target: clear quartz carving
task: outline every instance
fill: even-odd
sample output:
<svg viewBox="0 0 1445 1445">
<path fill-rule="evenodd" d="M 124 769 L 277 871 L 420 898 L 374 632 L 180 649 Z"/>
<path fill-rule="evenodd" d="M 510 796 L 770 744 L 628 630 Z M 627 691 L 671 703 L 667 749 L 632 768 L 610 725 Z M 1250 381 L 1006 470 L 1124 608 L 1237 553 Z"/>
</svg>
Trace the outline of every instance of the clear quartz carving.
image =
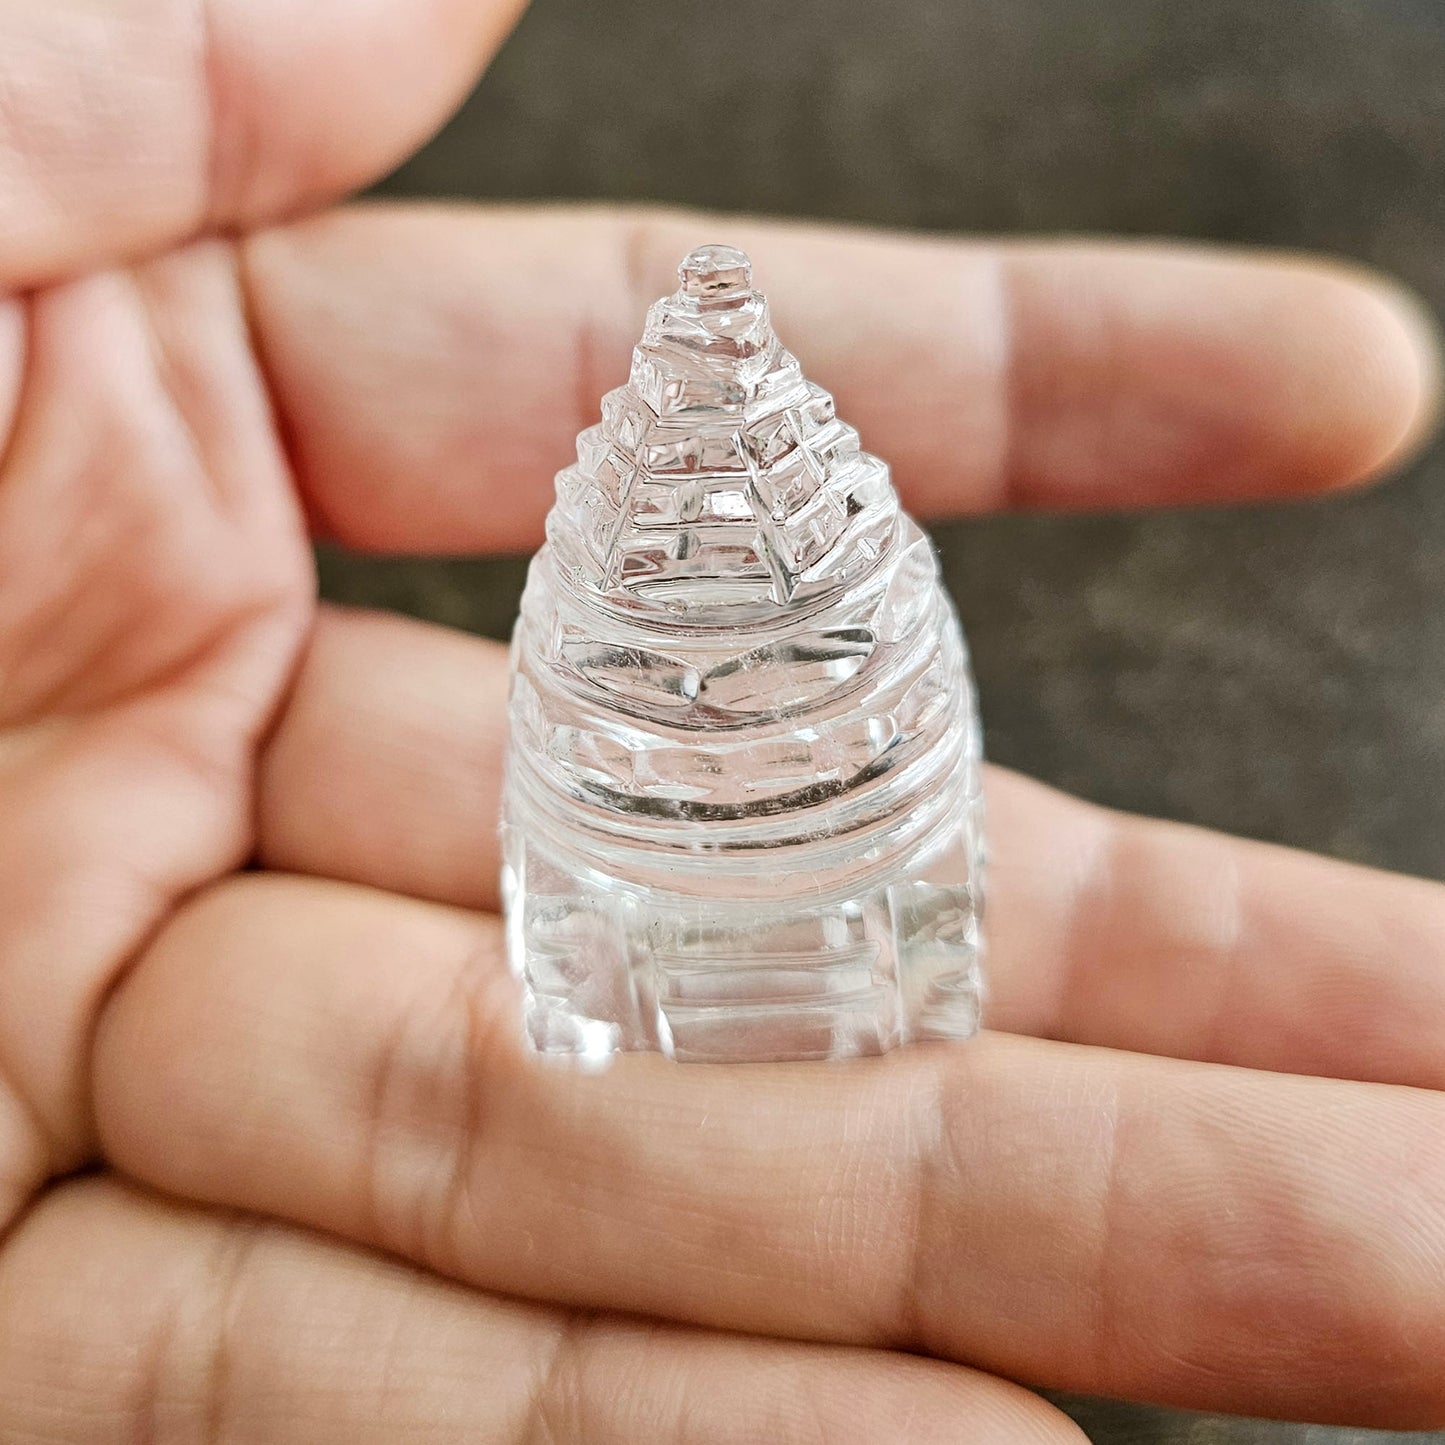
<svg viewBox="0 0 1445 1445">
<path fill-rule="evenodd" d="M 533 562 L 513 646 L 512 734 L 504 808 L 504 884 L 511 960 L 523 986 L 526 1034 L 537 1051 L 599 1061 L 619 1051 L 650 1050 L 692 1061 L 819 1059 L 879 1053 L 911 1040 L 965 1038 L 977 1030 L 980 1005 L 980 733 L 964 641 L 927 540 L 899 507 L 885 463 L 861 450 L 857 434 L 778 341 L 744 253 L 714 245 L 683 262 L 680 290 L 653 306 L 626 385 L 603 398 L 601 423 L 580 434 L 577 462 L 560 473 L 545 545 Z"/>
</svg>

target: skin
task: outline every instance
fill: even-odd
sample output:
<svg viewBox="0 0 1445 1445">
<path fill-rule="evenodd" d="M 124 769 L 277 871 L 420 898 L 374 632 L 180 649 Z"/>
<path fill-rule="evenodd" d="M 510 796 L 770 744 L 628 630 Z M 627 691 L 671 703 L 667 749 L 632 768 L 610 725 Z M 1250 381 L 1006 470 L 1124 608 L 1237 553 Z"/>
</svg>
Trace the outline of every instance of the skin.
<svg viewBox="0 0 1445 1445">
<path fill-rule="evenodd" d="M 963 243 L 644 211 L 346 209 L 295 219 L 388 168 L 443 117 L 512 23 L 517 5 L 455 0 L 14 1 L 0 6 L 0 947 L 0 1416 L 6 1441 L 944 1441 L 1079 1441 L 1077 1429 L 1015 1381 L 1217 1409 L 1407 1427 L 1445 1420 L 1445 888 L 1086 806 L 1004 772 L 991 773 L 993 1031 L 974 1044 L 834 1068 L 679 1069 L 635 1058 L 596 1078 L 530 1065 L 516 1047 L 493 888 L 506 661 L 496 646 L 402 619 L 317 606 L 309 536 L 380 550 L 487 551 L 535 544 L 557 464 L 623 368 L 645 304 L 699 239 L 746 245 L 788 336 L 925 517 L 1005 506 L 1100 507 L 1313 495 L 1379 475 L 1419 442 L 1434 415 L 1435 353 L 1415 305 L 1380 279 L 1314 260 L 1152 246 Z"/>
</svg>

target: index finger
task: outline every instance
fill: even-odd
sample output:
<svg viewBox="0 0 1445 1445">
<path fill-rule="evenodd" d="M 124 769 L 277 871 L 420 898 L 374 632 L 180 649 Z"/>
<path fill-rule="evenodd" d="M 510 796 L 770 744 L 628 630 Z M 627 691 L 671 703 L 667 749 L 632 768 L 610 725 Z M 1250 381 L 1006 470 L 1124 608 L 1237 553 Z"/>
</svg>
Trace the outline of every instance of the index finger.
<svg viewBox="0 0 1445 1445">
<path fill-rule="evenodd" d="M 725 239 L 750 251 L 784 340 L 894 473 L 906 506 L 922 517 L 1022 508 L 1087 508 L 1220 502 L 1318 493 L 1378 474 L 1418 442 L 1434 414 L 1435 352 L 1415 303 L 1381 278 L 1318 259 L 1163 244 L 965 240 L 671 211 L 575 207 L 385 207 L 356 208 L 252 237 L 242 252 L 258 343 L 311 515 L 338 542 L 370 550 L 459 552 L 532 547 L 579 429 L 596 422 L 602 392 L 622 381 L 649 302 L 674 285 L 677 261 L 697 243 Z"/>
</svg>

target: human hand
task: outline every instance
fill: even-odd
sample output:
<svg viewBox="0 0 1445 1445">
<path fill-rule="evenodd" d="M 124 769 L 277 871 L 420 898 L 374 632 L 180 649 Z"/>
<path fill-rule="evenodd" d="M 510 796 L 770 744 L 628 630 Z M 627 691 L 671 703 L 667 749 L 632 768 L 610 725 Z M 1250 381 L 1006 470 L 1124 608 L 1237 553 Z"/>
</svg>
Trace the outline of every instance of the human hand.
<svg viewBox="0 0 1445 1445">
<path fill-rule="evenodd" d="M 1444 1419 L 1445 894 L 1436 886 L 1096 810 L 999 771 L 990 775 L 992 1035 L 840 1068 L 683 1068 L 631 1058 L 599 1078 L 534 1066 L 518 1052 L 492 884 L 506 668 L 501 649 L 427 625 L 315 606 L 307 528 L 368 549 L 491 550 L 535 542 L 555 469 L 625 359 L 643 307 L 696 240 L 730 239 L 754 252 L 781 325 L 925 516 L 1011 504 L 1099 506 L 1313 493 L 1378 471 L 1417 439 L 1433 398 L 1426 345 L 1388 292 L 1314 263 L 1135 247 L 965 245 L 642 213 L 368 209 L 265 229 L 384 168 L 440 113 L 508 22 L 508 6 L 212 4 L 204 33 L 158 2 L 110 11 L 54 0 L 0 17 L 0 94 L 22 96 L 0 142 L 0 656 L 0 1223 L 0 1419 L 7 1439 L 500 1440 L 1077 1440 L 1068 1421 L 1003 1379 L 1253 1412 L 1414 1425 Z"/>
</svg>

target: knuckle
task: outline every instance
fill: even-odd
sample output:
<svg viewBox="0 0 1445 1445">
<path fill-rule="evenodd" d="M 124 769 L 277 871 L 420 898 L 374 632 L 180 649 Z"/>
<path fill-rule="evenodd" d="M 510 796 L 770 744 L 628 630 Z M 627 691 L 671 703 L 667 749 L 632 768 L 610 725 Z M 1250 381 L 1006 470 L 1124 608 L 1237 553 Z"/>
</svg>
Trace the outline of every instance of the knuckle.
<svg viewBox="0 0 1445 1445">
<path fill-rule="evenodd" d="M 490 1155 L 497 1111 L 521 1055 L 514 1027 L 515 999 L 510 977 L 500 965 L 497 940 L 488 937 L 459 960 L 449 988 L 419 988 L 408 996 L 374 1050 L 369 1068 L 366 1145 L 361 1163 L 360 1193 L 367 1203 L 369 1233 L 379 1242 L 402 1251 L 449 1275 L 475 1275 L 477 1251 L 486 1237 L 487 1160 Z"/>
</svg>

